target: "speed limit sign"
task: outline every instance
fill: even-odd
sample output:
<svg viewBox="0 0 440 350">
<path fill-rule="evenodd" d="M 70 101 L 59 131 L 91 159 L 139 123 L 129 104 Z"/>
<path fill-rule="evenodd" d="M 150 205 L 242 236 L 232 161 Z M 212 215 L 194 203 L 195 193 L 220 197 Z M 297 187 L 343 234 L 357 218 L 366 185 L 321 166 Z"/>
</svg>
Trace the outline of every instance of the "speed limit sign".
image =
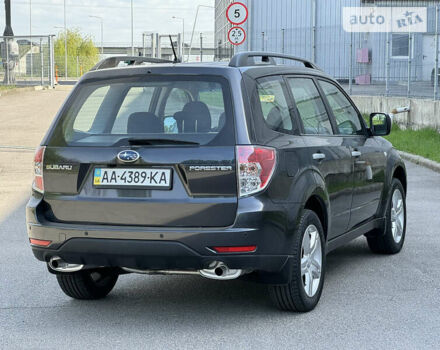
<svg viewBox="0 0 440 350">
<path fill-rule="evenodd" d="M 228 39 L 231 44 L 236 45 L 240 45 L 245 41 L 246 37 L 246 33 L 244 29 L 240 27 L 236 26 L 231 28 L 228 33 Z"/>
<path fill-rule="evenodd" d="M 239 2 L 232 2 L 228 7 L 226 12 L 226 16 L 228 20 L 228 21 L 234 25 L 238 25 L 242 24 L 247 20 L 248 16 L 248 10 L 246 6 L 243 3 Z"/>
</svg>

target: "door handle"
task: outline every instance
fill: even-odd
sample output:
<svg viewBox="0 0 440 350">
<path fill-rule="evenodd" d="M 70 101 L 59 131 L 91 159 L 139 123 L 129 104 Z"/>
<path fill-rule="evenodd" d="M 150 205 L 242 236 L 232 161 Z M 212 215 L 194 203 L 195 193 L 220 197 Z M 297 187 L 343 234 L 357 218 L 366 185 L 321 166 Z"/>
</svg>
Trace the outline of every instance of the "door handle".
<svg viewBox="0 0 440 350">
<path fill-rule="evenodd" d="M 352 157 L 359 157 L 363 154 L 361 152 L 357 151 L 352 151 L 351 153 Z"/>
<path fill-rule="evenodd" d="M 320 160 L 325 159 L 326 155 L 323 153 L 314 153 L 313 155 L 313 159 L 316 160 Z"/>
</svg>

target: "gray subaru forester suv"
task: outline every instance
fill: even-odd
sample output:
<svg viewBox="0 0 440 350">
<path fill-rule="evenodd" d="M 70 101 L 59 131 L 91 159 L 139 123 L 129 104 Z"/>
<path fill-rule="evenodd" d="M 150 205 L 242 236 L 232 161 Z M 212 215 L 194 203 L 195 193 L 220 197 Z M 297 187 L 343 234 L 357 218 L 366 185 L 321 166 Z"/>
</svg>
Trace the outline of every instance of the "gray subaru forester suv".
<svg viewBox="0 0 440 350">
<path fill-rule="evenodd" d="M 258 52 L 244 52 L 234 56 L 229 63 L 177 64 L 139 57 L 123 58 L 129 67 L 120 67 L 121 59 L 110 58 L 100 63 L 80 80 L 60 110 L 35 155 L 33 191 L 27 207 L 27 228 L 31 247 L 36 258 L 47 263 L 49 271 L 55 274 L 61 288 L 68 296 L 78 299 L 95 299 L 105 297 L 113 288 L 119 275 L 127 273 L 160 274 L 197 274 L 207 278 L 222 280 L 242 278 L 268 284 L 271 297 L 279 308 L 286 310 L 309 311 L 318 303 L 323 287 L 327 253 L 361 235 L 365 235 L 370 248 L 374 253 L 393 254 L 402 250 L 406 228 L 406 173 L 404 164 L 390 143 L 380 137 L 390 132 L 391 120 L 387 114 L 373 113 L 367 125 L 356 107 L 338 83 L 309 61 L 291 56 Z"/>
</svg>

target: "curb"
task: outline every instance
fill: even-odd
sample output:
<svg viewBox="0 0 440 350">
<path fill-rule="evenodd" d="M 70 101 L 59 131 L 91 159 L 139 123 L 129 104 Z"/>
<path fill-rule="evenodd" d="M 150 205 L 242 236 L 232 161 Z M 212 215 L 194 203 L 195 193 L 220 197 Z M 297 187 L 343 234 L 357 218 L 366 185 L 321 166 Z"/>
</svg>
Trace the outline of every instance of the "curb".
<svg viewBox="0 0 440 350">
<path fill-rule="evenodd" d="M 0 91 L 0 96 L 4 96 L 13 94 L 22 93 L 20 92 L 36 91 L 47 90 L 51 88 L 48 86 L 44 86 L 36 85 L 38 86 L 24 87 L 17 87 L 9 90 L 5 90 L 1 92 Z"/>
<path fill-rule="evenodd" d="M 402 158 L 406 160 L 410 161 L 414 163 L 428 168 L 432 170 L 440 173 L 440 163 L 430 160 L 420 156 L 401 151 L 398 151 Z"/>
</svg>

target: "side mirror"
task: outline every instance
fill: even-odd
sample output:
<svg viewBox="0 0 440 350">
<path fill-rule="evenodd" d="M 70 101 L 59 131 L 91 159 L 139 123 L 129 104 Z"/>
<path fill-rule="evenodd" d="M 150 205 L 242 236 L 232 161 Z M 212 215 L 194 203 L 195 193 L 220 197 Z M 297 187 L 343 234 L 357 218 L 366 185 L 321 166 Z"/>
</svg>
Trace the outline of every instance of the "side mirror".
<svg viewBox="0 0 440 350">
<path fill-rule="evenodd" d="M 370 115 L 370 130 L 373 136 L 384 136 L 389 135 L 391 131 L 392 123 L 391 119 L 389 115 L 384 113 L 373 113 L 371 114 Z"/>
</svg>

